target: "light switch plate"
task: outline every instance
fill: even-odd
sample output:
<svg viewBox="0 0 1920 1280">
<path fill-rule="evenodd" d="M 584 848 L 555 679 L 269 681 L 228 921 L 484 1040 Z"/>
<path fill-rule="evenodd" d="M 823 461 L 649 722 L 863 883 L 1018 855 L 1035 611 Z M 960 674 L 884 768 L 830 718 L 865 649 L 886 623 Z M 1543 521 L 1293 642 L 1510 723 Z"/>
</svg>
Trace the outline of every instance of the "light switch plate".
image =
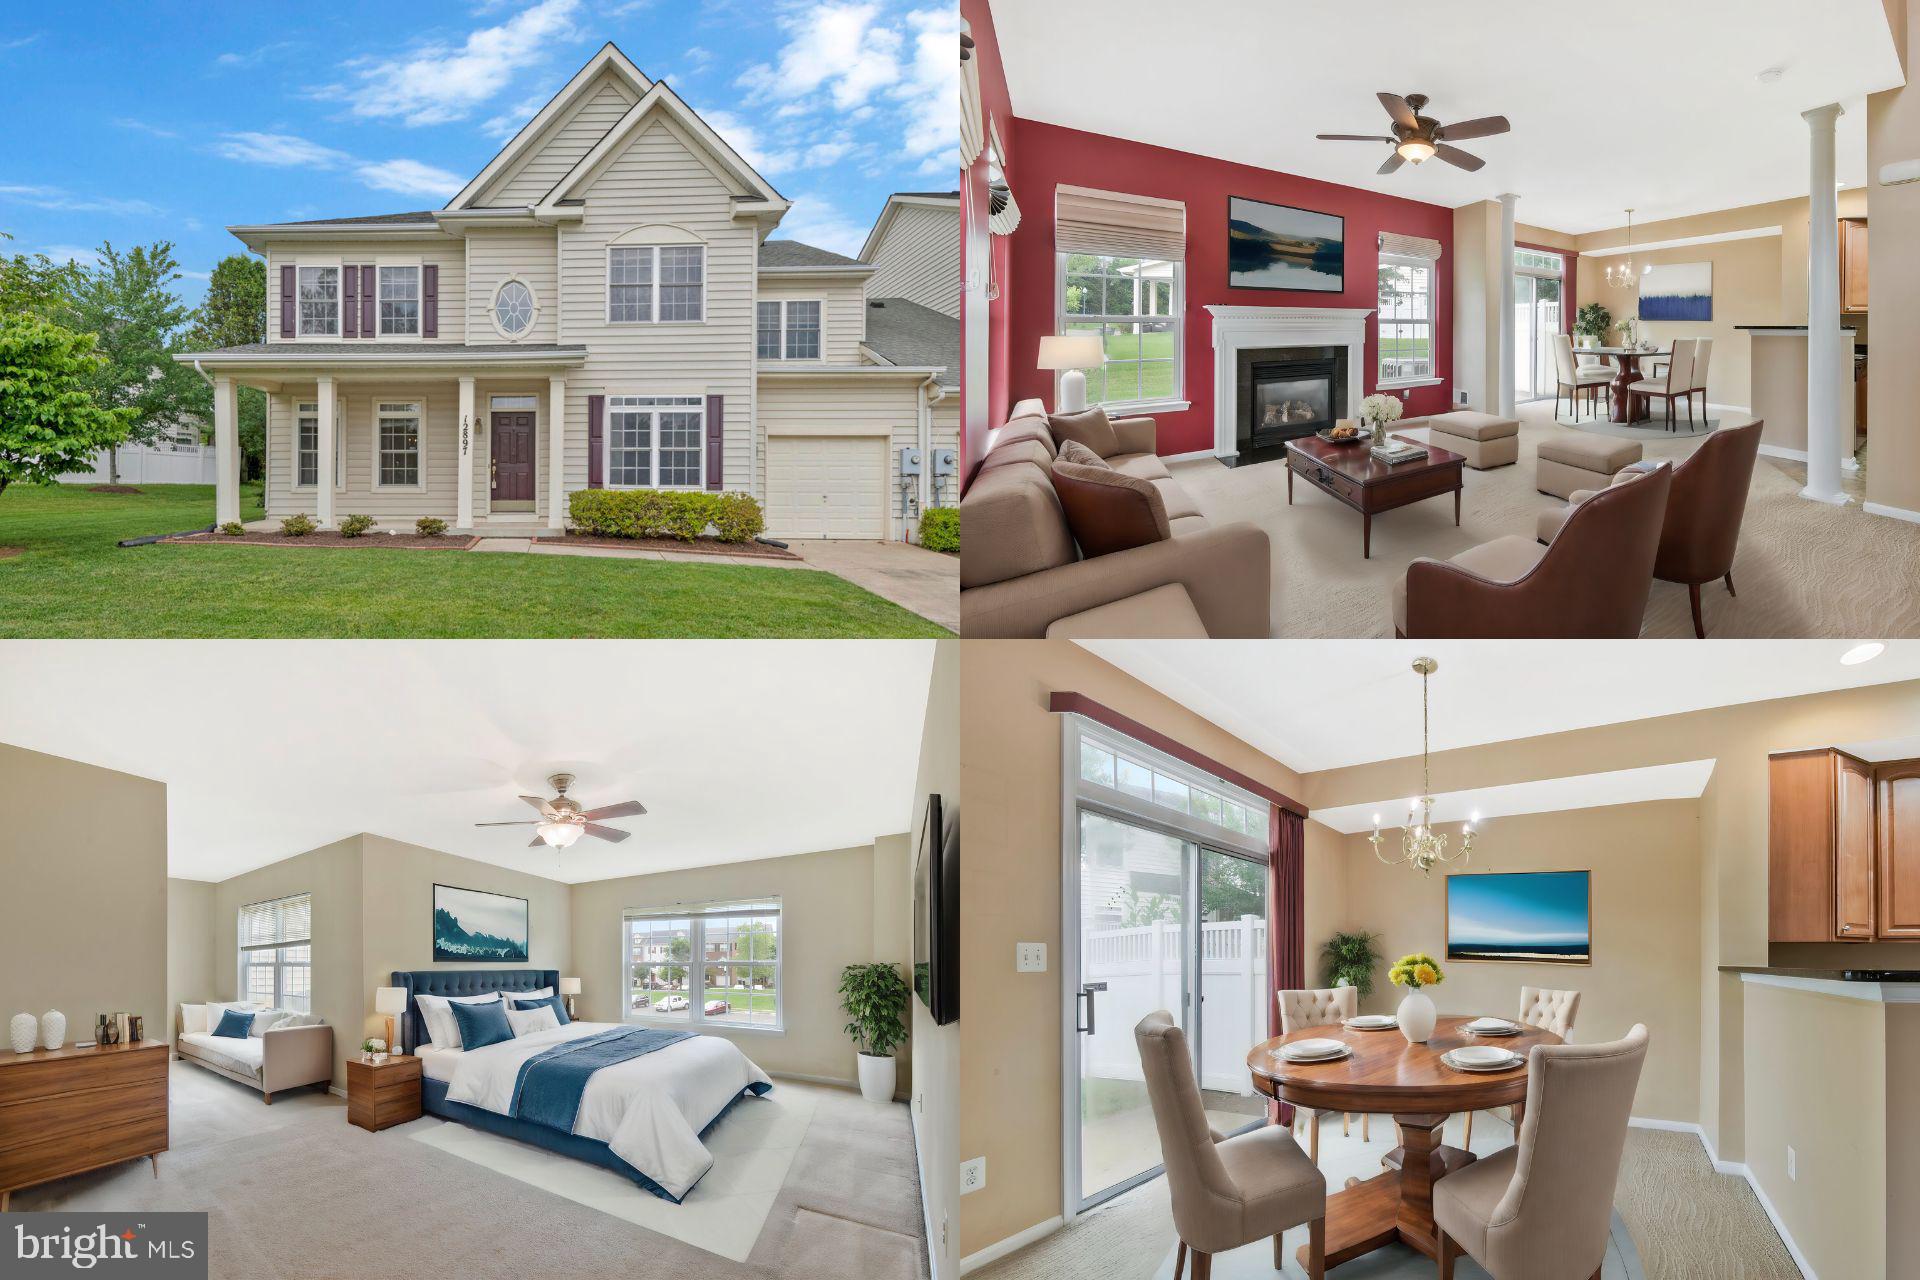
<svg viewBox="0 0 1920 1280">
<path fill-rule="evenodd" d="M 1016 972 L 1045 972 L 1047 968 L 1046 943 L 1022 942 L 1016 944 Z"/>
<path fill-rule="evenodd" d="M 1794 1148 L 1789 1146 L 1786 1151 L 1786 1171 L 1790 1180 L 1797 1180 L 1796 1163 L 1796 1154 Z"/>
<path fill-rule="evenodd" d="M 962 1195 L 982 1189 L 986 1186 L 985 1157 L 978 1157 L 962 1163 L 960 1191 Z"/>
</svg>

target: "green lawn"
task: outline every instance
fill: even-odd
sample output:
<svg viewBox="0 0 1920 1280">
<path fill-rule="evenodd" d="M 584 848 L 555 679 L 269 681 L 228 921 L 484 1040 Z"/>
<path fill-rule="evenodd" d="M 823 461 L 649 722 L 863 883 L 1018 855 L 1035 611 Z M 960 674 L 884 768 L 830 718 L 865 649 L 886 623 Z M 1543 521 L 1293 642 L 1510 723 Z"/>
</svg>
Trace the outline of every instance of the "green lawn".
<svg viewBox="0 0 1920 1280">
<path fill-rule="evenodd" d="M 162 545 L 120 549 L 117 540 L 204 527 L 213 521 L 214 499 L 211 486 L 156 486 L 139 495 L 98 494 L 77 485 L 13 486 L 0 493 L 0 548 L 21 547 L 24 553 L 0 559 L 0 637 L 924 637 L 950 634 L 935 624 L 829 573 L 794 569 L 518 554 Z M 249 485 L 243 496 L 243 518 L 261 515 L 259 485 Z"/>
</svg>

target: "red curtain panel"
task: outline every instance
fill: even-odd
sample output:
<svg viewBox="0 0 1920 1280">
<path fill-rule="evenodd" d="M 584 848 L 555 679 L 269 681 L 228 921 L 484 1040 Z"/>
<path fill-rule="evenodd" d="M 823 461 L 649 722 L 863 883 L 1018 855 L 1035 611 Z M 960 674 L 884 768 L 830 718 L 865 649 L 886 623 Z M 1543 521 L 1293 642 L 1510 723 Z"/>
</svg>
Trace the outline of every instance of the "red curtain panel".
<svg viewBox="0 0 1920 1280">
<path fill-rule="evenodd" d="M 1300 989 L 1305 987 L 1304 948 L 1304 816 L 1276 804 L 1270 806 L 1269 827 L 1268 910 L 1268 969 L 1271 979 L 1267 1008 L 1270 1037 L 1282 1034 L 1276 992 L 1285 989 Z M 1293 1107 L 1275 1099 L 1269 1106 L 1269 1117 L 1275 1124 L 1292 1124 Z"/>
</svg>

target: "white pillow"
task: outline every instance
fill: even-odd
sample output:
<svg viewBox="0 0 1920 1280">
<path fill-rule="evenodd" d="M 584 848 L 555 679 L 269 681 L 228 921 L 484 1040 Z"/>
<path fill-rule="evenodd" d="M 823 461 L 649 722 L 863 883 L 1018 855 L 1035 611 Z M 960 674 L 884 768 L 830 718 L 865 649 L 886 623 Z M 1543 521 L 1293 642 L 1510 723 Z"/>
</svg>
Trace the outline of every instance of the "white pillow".
<svg viewBox="0 0 1920 1280">
<path fill-rule="evenodd" d="M 208 1017 L 208 1006 L 204 1004 L 181 1004 L 181 1034 L 204 1033 L 209 1032 Z"/>
<path fill-rule="evenodd" d="M 315 1014 L 288 1013 L 286 1016 L 273 1023 L 269 1030 L 276 1031 L 306 1026 L 319 1025 L 324 1021 L 321 1015 Z"/>
<path fill-rule="evenodd" d="M 229 1001 L 227 1002 L 210 1002 L 205 1006 L 207 1017 L 207 1031 L 211 1032 L 218 1027 L 223 1013 L 228 1009 L 244 1014 L 257 1014 L 263 1011 L 263 1007 L 246 1001 Z"/>
<path fill-rule="evenodd" d="M 249 1035 L 253 1038 L 258 1038 L 281 1023 L 284 1019 L 291 1015 L 291 1011 L 268 1007 L 257 1012 L 250 1026 Z"/>
<path fill-rule="evenodd" d="M 448 1007 L 450 1003 L 477 1004 L 500 1001 L 502 997 L 498 991 L 470 997 L 449 997 L 421 994 L 414 997 L 420 1008 L 430 1042 L 439 1047 L 463 1048 L 457 1024 Z"/>
<path fill-rule="evenodd" d="M 551 997 L 555 990 L 551 987 L 545 987 L 536 991 L 503 993 L 503 997 L 510 1002 L 515 1000 L 528 1001 Z"/>
<path fill-rule="evenodd" d="M 518 1010 L 509 1006 L 505 1015 L 516 1038 L 547 1029 L 556 1029 L 559 1025 L 554 1009 L 544 1005 L 534 1009 Z"/>
</svg>

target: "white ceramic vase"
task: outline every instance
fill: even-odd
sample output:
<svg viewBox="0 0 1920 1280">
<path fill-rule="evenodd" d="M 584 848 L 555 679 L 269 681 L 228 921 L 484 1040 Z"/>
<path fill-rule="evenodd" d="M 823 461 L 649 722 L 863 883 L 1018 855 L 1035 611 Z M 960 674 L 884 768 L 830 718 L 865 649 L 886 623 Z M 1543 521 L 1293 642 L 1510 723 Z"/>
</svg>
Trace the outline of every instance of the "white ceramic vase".
<svg viewBox="0 0 1920 1280">
<path fill-rule="evenodd" d="M 1432 1001 L 1423 991 L 1416 989 L 1409 991 L 1397 1009 L 1398 1026 L 1407 1041 L 1411 1044 L 1425 1043 L 1432 1035 L 1436 1024 L 1437 1012 Z"/>
<path fill-rule="evenodd" d="M 64 1043 L 67 1026 L 67 1019 L 61 1011 L 51 1010 L 41 1016 L 40 1023 L 40 1042 L 42 1047 L 50 1050 L 60 1048 Z"/>
<path fill-rule="evenodd" d="M 870 1102 L 890 1102 L 893 1098 L 896 1086 L 897 1072 L 896 1060 L 891 1056 L 880 1056 L 861 1053 L 857 1055 L 859 1085 L 863 1097 Z"/>
<path fill-rule="evenodd" d="M 10 1022 L 10 1042 L 13 1053 L 30 1053 L 35 1046 L 38 1029 L 38 1020 L 30 1013 L 21 1013 L 13 1016 Z"/>
</svg>

